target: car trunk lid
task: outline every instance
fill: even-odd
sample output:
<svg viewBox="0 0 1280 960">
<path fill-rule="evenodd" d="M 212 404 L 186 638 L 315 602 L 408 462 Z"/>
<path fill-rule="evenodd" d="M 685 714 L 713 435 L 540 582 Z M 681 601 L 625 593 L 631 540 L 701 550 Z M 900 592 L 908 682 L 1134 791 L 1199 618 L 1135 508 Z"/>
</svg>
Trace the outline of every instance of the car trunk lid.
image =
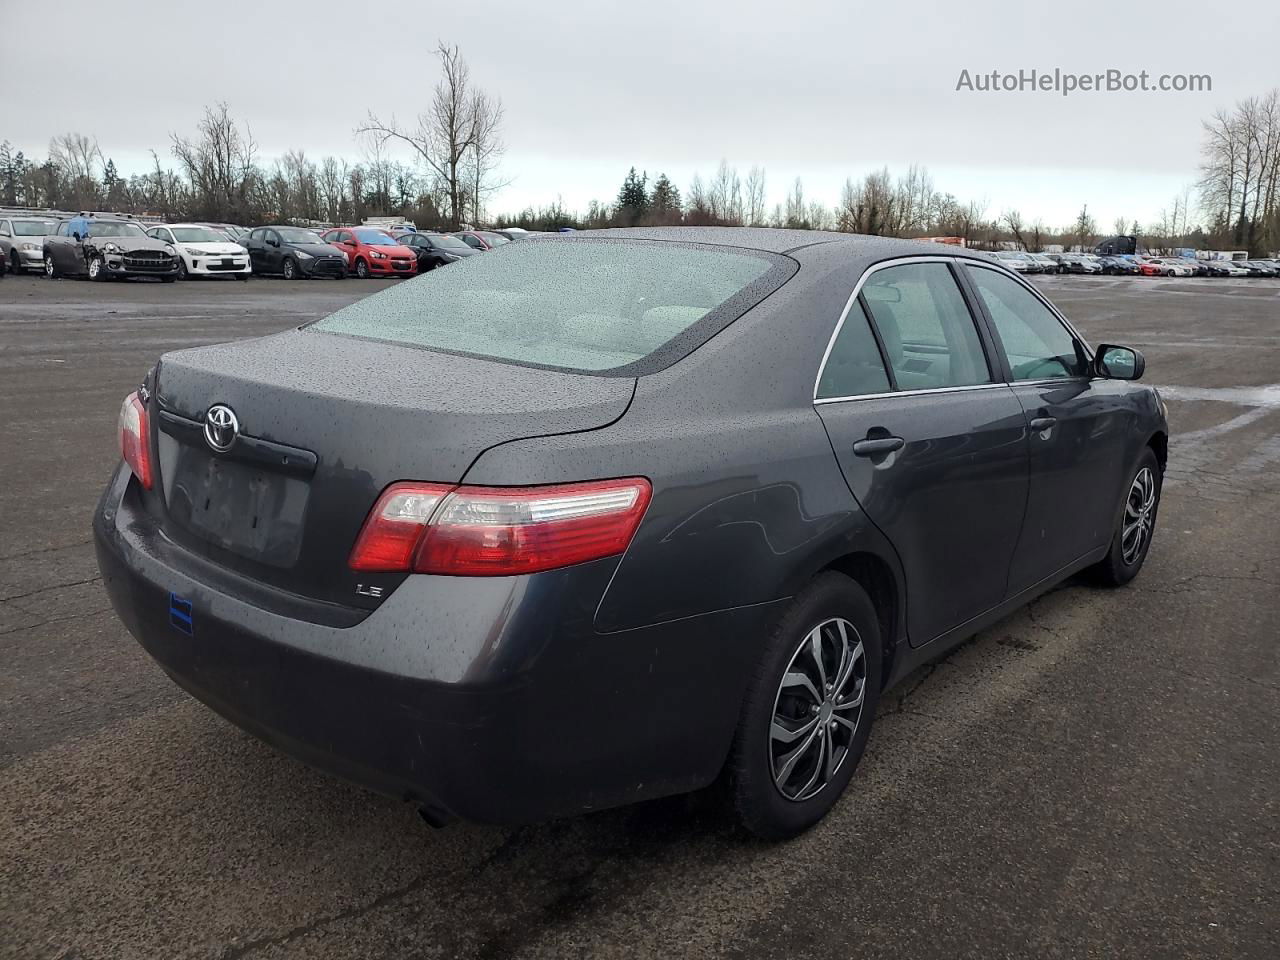
<svg viewBox="0 0 1280 960">
<path fill-rule="evenodd" d="M 348 557 L 361 526 L 381 490 L 399 479 L 456 483 L 484 450 L 510 440 L 600 428 L 622 416 L 631 400 L 635 380 L 540 369 L 300 328 L 266 338 L 191 349 L 166 355 L 159 366 L 153 419 L 158 460 L 155 505 L 167 536 L 190 551 L 267 585 L 312 599 L 372 608 L 403 578 L 402 574 L 357 575 L 347 567 Z M 216 406 L 221 416 L 207 426 L 207 414 Z"/>
</svg>

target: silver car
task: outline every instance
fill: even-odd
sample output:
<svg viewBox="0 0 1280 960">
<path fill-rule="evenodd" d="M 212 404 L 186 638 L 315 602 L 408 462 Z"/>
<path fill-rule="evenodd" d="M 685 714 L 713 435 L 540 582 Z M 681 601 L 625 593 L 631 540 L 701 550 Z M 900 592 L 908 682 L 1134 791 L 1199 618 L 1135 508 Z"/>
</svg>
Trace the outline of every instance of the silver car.
<svg viewBox="0 0 1280 960">
<path fill-rule="evenodd" d="M 52 233 L 57 222 L 43 217 L 0 217 L 0 255 L 5 259 L 9 272 L 17 274 L 27 271 L 43 271 L 43 242 L 45 236 Z"/>
</svg>

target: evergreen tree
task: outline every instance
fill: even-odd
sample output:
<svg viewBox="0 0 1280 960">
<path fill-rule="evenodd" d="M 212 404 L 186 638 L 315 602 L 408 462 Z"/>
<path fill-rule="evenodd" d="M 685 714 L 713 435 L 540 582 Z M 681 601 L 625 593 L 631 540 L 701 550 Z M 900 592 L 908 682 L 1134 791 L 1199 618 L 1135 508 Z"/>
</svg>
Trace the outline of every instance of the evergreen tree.
<svg viewBox="0 0 1280 960">
<path fill-rule="evenodd" d="M 654 222 L 660 224 L 679 223 L 681 216 L 681 199 L 679 190 L 663 172 L 656 179 L 648 199 L 649 215 Z"/>
<path fill-rule="evenodd" d="M 632 166 L 619 191 L 615 212 L 619 223 L 624 226 L 632 226 L 638 223 L 648 209 L 647 174 L 638 174 Z"/>
<path fill-rule="evenodd" d="M 23 152 L 19 150 L 13 157 L 9 170 L 8 178 L 5 184 L 6 195 L 7 197 L 10 184 L 12 182 L 13 200 L 15 204 L 27 204 L 25 180 L 29 166 Z"/>
<path fill-rule="evenodd" d="M 0 198 L 6 205 L 16 205 L 16 179 L 10 143 L 6 140 L 0 143 Z"/>
</svg>

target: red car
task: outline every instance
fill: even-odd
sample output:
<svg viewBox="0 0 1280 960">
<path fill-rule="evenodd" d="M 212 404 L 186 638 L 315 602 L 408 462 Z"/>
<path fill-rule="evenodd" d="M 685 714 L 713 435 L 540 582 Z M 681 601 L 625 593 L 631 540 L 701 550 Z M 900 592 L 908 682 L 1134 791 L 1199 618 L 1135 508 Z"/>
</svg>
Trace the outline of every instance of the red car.
<svg viewBox="0 0 1280 960">
<path fill-rule="evenodd" d="M 1154 260 L 1138 260 L 1137 265 L 1141 276 L 1165 276 L 1171 273 L 1170 268 L 1164 264 Z"/>
<path fill-rule="evenodd" d="M 369 227 L 343 227 L 330 230 L 323 235 L 323 239 L 344 252 L 348 259 L 348 270 L 363 279 L 372 276 L 411 276 L 417 274 L 417 259 L 413 254 L 384 231 Z"/>
</svg>

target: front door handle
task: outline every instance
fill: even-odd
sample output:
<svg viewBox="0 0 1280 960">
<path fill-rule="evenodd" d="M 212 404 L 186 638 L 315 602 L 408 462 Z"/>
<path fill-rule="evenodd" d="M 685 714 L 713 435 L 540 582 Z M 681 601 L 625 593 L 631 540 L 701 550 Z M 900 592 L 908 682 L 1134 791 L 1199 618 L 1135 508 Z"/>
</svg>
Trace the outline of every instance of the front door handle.
<svg viewBox="0 0 1280 960">
<path fill-rule="evenodd" d="M 854 443 L 852 449 L 855 456 L 868 457 L 900 450 L 905 444 L 905 440 L 901 437 L 892 436 L 879 438 L 858 440 Z"/>
<path fill-rule="evenodd" d="M 1033 431 L 1044 431 L 1049 429 L 1057 424 L 1057 418 L 1048 416 L 1034 418 L 1030 422 L 1030 426 Z"/>
</svg>

